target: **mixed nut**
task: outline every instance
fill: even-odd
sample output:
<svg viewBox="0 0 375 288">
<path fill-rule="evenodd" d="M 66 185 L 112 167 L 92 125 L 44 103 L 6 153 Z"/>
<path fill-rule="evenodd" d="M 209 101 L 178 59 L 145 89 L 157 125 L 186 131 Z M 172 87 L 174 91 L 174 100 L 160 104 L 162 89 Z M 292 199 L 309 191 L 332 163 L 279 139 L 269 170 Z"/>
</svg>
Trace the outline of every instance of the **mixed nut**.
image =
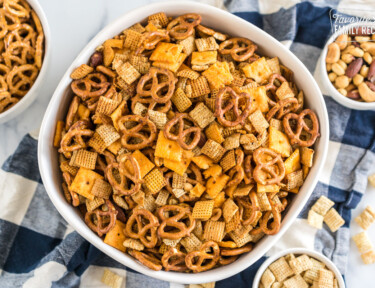
<svg viewBox="0 0 375 288">
<path fill-rule="evenodd" d="M 326 68 L 329 79 L 341 95 L 357 101 L 371 102 L 375 102 L 375 35 L 354 35 L 342 34 L 337 37 L 335 41 L 328 45 L 328 49 L 326 57 Z"/>
</svg>

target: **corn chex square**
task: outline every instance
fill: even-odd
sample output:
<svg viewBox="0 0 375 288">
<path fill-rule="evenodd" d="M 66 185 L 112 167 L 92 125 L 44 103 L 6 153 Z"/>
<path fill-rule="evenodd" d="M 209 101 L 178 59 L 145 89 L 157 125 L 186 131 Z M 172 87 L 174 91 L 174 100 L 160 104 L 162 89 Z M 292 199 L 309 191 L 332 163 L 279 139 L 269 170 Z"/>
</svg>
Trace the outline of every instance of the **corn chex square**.
<svg viewBox="0 0 375 288">
<path fill-rule="evenodd" d="M 209 37 L 205 38 L 201 38 L 195 39 L 195 43 L 198 50 L 198 51 L 202 52 L 203 51 L 211 51 L 218 50 L 219 48 L 219 46 L 216 41 L 214 37 Z"/>
<path fill-rule="evenodd" d="M 308 213 L 308 224 L 318 229 L 322 229 L 323 228 L 323 224 L 324 216 L 321 215 L 317 213 L 313 210 L 311 208 Z"/>
<path fill-rule="evenodd" d="M 321 196 L 312 207 L 311 209 L 321 215 L 324 216 L 328 211 L 335 203 L 326 197 L 325 196 Z"/>
<path fill-rule="evenodd" d="M 124 42 L 124 46 L 125 48 L 129 48 L 131 50 L 135 50 L 138 48 L 142 38 L 142 34 L 134 30 L 130 29 L 128 29 L 126 33 L 126 37 Z"/>
<path fill-rule="evenodd" d="M 96 151 L 99 153 L 103 153 L 107 146 L 106 144 L 97 132 L 95 132 L 93 136 L 89 139 L 88 144 L 91 147 Z"/>
<path fill-rule="evenodd" d="M 136 81 L 141 75 L 129 62 L 125 62 L 125 63 L 118 67 L 117 68 L 116 70 L 117 72 L 124 81 L 129 85 Z"/>
<path fill-rule="evenodd" d="M 367 230 L 371 225 L 371 224 L 375 222 L 375 211 L 371 206 L 367 206 L 363 212 L 358 216 L 355 219 L 355 220 L 359 226 L 365 230 Z"/>
<path fill-rule="evenodd" d="M 210 158 L 215 162 L 217 162 L 221 159 L 225 152 L 226 151 L 224 147 L 223 147 L 218 143 L 210 139 L 208 139 L 205 144 L 202 148 L 201 152 L 206 155 Z"/>
<path fill-rule="evenodd" d="M 218 242 L 222 241 L 223 238 L 225 233 L 225 222 L 221 221 L 207 221 L 204 227 L 204 230 L 203 239 L 208 240 L 212 240 L 216 242 Z"/>
<path fill-rule="evenodd" d="M 370 251 L 373 250 L 373 246 L 366 232 L 361 232 L 361 233 L 354 235 L 352 238 L 356 245 L 360 253 L 362 254 Z"/>
<path fill-rule="evenodd" d="M 94 152 L 92 152 L 82 149 L 73 152 L 72 156 L 70 160 L 70 166 L 81 167 L 87 168 L 88 169 L 93 170 L 95 169 L 98 153 Z"/>
<path fill-rule="evenodd" d="M 292 270 L 287 262 L 284 257 L 282 257 L 280 258 L 271 264 L 270 263 L 269 269 L 271 270 L 275 277 L 278 282 L 282 282 L 286 279 L 294 274 Z"/>
<path fill-rule="evenodd" d="M 324 221 L 328 226 L 332 232 L 336 232 L 339 228 L 345 224 L 345 221 L 340 215 L 334 208 L 331 208 L 324 217 Z"/>
<path fill-rule="evenodd" d="M 108 182 L 103 179 L 96 179 L 92 188 L 91 193 L 92 194 L 97 197 L 100 198 L 109 199 L 109 198 L 113 191 L 112 187 Z"/>
<path fill-rule="evenodd" d="M 157 206 L 161 206 L 166 205 L 168 199 L 170 195 L 170 193 L 166 190 L 162 189 L 158 194 L 156 200 L 155 199 L 155 203 Z"/>
<path fill-rule="evenodd" d="M 115 142 L 119 139 L 120 139 L 120 135 L 117 131 L 112 125 L 105 124 L 100 126 L 96 129 L 96 132 L 101 138 L 103 140 L 107 147 L 114 143 Z"/>
<path fill-rule="evenodd" d="M 237 247 L 241 247 L 248 243 L 252 241 L 252 237 L 249 233 L 241 234 L 236 233 L 236 230 L 235 230 L 228 233 L 229 235 L 233 240 L 236 243 Z"/>
<path fill-rule="evenodd" d="M 214 200 L 209 200 L 205 201 L 197 201 L 194 206 L 192 214 L 192 217 L 196 219 L 204 220 L 208 220 L 211 216 L 213 211 L 214 205 Z"/>
<path fill-rule="evenodd" d="M 362 260 L 364 264 L 368 265 L 370 264 L 374 264 L 375 262 L 375 251 L 373 250 L 370 251 L 365 253 L 361 255 Z"/>
<path fill-rule="evenodd" d="M 240 145 L 240 133 L 235 133 L 227 137 L 223 143 L 223 147 L 228 150 L 235 149 L 239 147 Z"/>
<path fill-rule="evenodd" d="M 120 276 L 115 273 L 111 272 L 109 269 L 105 268 L 101 279 L 101 282 L 106 285 L 112 288 L 120 288 L 122 285 L 124 278 Z"/>
<path fill-rule="evenodd" d="M 289 261 L 289 266 L 291 267 L 295 274 L 300 274 L 305 271 L 313 268 L 313 264 L 309 257 L 306 255 L 302 255 L 298 257 Z"/>
<path fill-rule="evenodd" d="M 166 114 L 161 112 L 152 110 L 148 110 L 148 115 L 150 120 L 156 125 L 157 129 L 163 130 L 168 120 Z"/>
<path fill-rule="evenodd" d="M 187 110 L 192 104 L 191 100 L 187 97 L 183 89 L 179 87 L 180 88 L 177 88 L 175 92 L 171 98 L 171 100 L 178 110 L 181 113 Z"/>
<path fill-rule="evenodd" d="M 194 119 L 199 126 L 199 127 L 203 129 L 208 125 L 215 120 L 215 116 L 202 102 L 195 106 L 195 108 L 191 111 L 189 112 L 189 116 Z"/>
<path fill-rule="evenodd" d="M 191 233 L 190 236 L 182 238 L 180 242 L 184 246 L 188 253 L 192 251 L 198 251 L 200 248 L 202 244 L 202 243 L 197 236 L 193 233 Z"/>
<path fill-rule="evenodd" d="M 239 209 L 239 208 L 231 198 L 229 198 L 224 202 L 222 207 L 223 217 L 226 223 L 228 223 L 233 217 Z"/>
<path fill-rule="evenodd" d="M 146 189 L 146 191 L 151 193 L 154 194 L 158 192 L 166 185 L 166 181 L 164 177 L 162 172 L 159 169 L 155 168 L 145 176 L 144 181 L 144 185 Z"/>
<path fill-rule="evenodd" d="M 309 288 L 309 286 L 302 277 L 301 275 L 297 274 L 283 282 L 284 287 L 287 288 Z"/>
<path fill-rule="evenodd" d="M 229 150 L 225 155 L 220 161 L 220 165 L 223 169 L 223 172 L 225 172 L 229 170 L 234 167 L 235 167 L 236 163 L 236 159 L 235 155 L 234 150 Z"/>
<path fill-rule="evenodd" d="M 259 133 L 263 133 L 269 126 L 269 124 L 263 115 L 263 113 L 258 109 L 250 115 L 249 118 L 250 121 L 255 130 Z"/>
<path fill-rule="evenodd" d="M 117 101 L 100 95 L 96 110 L 95 112 L 109 116 L 110 116 L 120 103 Z"/>
<path fill-rule="evenodd" d="M 276 279 L 272 272 L 268 269 L 266 269 L 263 274 L 260 280 L 264 287 L 273 287 L 271 286 L 276 280 Z"/>
<path fill-rule="evenodd" d="M 207 81 L 207 78 L 203 76 L 200 76 L 200 77 L 194 80 L 190 80 L 191 90 L 192 88 L 192 93 L 191 97 L 194 98 L 204 95 L 209 94 L 210 92 L 210 88 Z"/>
</svg>

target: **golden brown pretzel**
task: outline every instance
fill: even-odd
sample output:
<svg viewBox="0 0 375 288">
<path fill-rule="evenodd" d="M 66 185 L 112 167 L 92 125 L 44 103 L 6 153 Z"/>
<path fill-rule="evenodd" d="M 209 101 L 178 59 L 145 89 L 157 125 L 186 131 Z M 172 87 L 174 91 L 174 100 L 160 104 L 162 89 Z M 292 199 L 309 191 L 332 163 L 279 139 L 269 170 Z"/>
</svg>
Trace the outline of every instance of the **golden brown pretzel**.
<svg viewBox="0 0 375 288">
<path fill-rule="evenodd" d="M 8 67 L 17 66 L 28 64 L 28 59 L 31 58 L 33 59 L 35 54 L 35 48 L 31 47 L 29 43 L 21 41 L 17 41 L 10 44 L 2 55 L 5 63 Z"/>
<path fill-rule="evenodd" d="M 135 258 L 144 265 L 149 268 L 153 270 L 158 271 L 162 269 L 162 266 L 160 260 L 153 255 L 152 254 L 150 255 L 140 251 L 134 250 L 129 250 L 128 253 Z"/>
<path fill-rule="evenodd" d="M 132 214 L 128 220 L 126 224 L 125 231 L 125 235 L 134 239 L 138 239 L 142 242 L 144 246 L 148 248 L 152 248 L 156 246 L 157 242 L 157 228 L 159 224 L 157 217 L 147 210 L 142 208 L 143 209 L 134 209 Z"/>
<path fill-rule="evenodd" d="M 164 136 L 168 139 L 179 142 L 178 143 L 182 148 L 187 150 L 191 150 L 196 147 L 200 139 L 201 129 L 198 127 L 193 126 L 186 129 L 184 129 L 185 124 L 183 119 L 187 120 L 194 124 L 194 120 L 186 113 L 176 113 L 176 116 L 167 123 L 164 128 Z M 191 134 L 195 135 L 192 140 L 188 145 L 186 141 Z M 172 134 L 171 131 L 172 128 L 176 128 L 177 132 L 177 135 Z M 177 131 L 176 123 L 179 126 Z"/>
<path fill-rule="evenodd" d="M 137 95 L 132 98 L 131 102 L 131 108 L 133 112 L 136 104 L 136 103 L 140 103 L 146 106 L 148 110 L 154 110 L 159 112 L 164 113 L 168 112 L 171 108 L 172 107 L 172 103 L 170 100 L 165 103 L 159 103 L 155 101 L 152 97 L 143 97 L 137 94 Z"/>
<path fill-rule="evenodd" d="M 169 35 L 178 40 L 182 40 L 187 38 L 194 33 L 194 27 L 195 27 L 200 24 L 201 20 L 201 16 L 199 14 L 191 13 L 189 14 L 181 15 L 173 20 L 168 24 L 167 29 L 169 31 Z"/>
<path fill-rule="evenodd" d="M 78 108 L 80 103 L 80 99 L 78 96 L 74 96 L 72 101 L 69 107 L 69 109 L 66 117 L 66 121 L 65 130 L 68 131 L 69 129 L 73 124 L 78 111 Z"/>
<path fill-rule="evenodd" d="M 213 268 L 216 265 L 220 258 L 220 249 L 217 243 L 211 240 L 201 245 L 200 250 L 196 251 L 189 252 L 186 256 L 185 260 L 187 268 L 191 269 L 194 273 L 206 271 Z M 211 250 L 212 248 L 212 253 L 206 251 Z"/>
<path fill-rule="evenodd" d="M 257 48 L 257 47 L 253 42 L 248 39 L 244 38 L 231 38 L 221 43 L 219 47 L 219 52 L 223 55 L 230 54 L 232 58 L 236 61 L 240 62 L 245 61 L 251 57 L 254 53 Z"/>
<path fill-rule="evenodd" d="M 280 119 L 289 113 L 297 111 L 299 107 L 299 104 L 297 99 L 293 97 L 288 97 L 277 102 L 273 108 L 267 113 L 266 118 L 268 122 L 276 115 L 275 119 Z"/>
<path fill-rule="evenodd" d="M 278 87 L 274 85 L 276 84 L 274 83 L 276 79 L 280 81 L 282 83 L 287 81 L 282 75 L 275 73 L 271 75 L 269 79 L 269 83 L 265 86 L 266 90 L 270 90 L 274 93 L 277 88 Z"/>
<path fill-rule="evenodd" d="M 13 0 L 5 0 L 3 1 L 4 9 L 8 11 L 13 15 L 20 18 L 29 18 L 31 10 L 30 7 L 26 1 L 20 0 L 15 1 Z"/>
<path fill-rule="evenodd" d="M 171 247 L 162 257 L 161 262 L 162 260 L 162 264 L 165 269 L 165 271 L 174 271 L 183 272 L 188 270 L 187 265 L 186 267 L 185 260 L 186 254 L 181 251 L 177 250 L 175 247 Z"/>
<path fill-rule="evenodd" d="M 279 154 L 268 148 L 259 148 L 254 151 L 253 155 L 256 166 L 254 170 L 253 176 L 256 182 L 263 185 L 278 184 L 282 181 L 285 175 L 285 166 L 280 154 Z M 266 158 L 272 158 L 269 160 Z"/>
<path fill-rule="evenodd" d="M 169 69 L 155 67 L 151 67 L 148 73 L 142 76 L 138 83 L 137 88 L 137 94 L 143 97 L 152 97 L 152 99 L 158 103 L 167 103 L 173 95 L 175 88 L 176 79 L 173 73 Z M 159 83 L 161 76 L 165 76 L 168 80 Z M 151 80 L 151 87 L 149 88 L 145 85 L 150 83 Z M 167 93 L 163 91 L 167 88 Z"/>
<path fill-rule="evenodd" d="M 176 240 L 190 235 L 190 233 L 195 227 L 196 222 L 191 213 L 190 208 L 184 207 L 177 205 L 167 205 L 160 207 L 157 211 L 160 220 L 162 221 L 158 229 L 158 233 L 159 237 L 167 239 Z M 166 231 L 166 227 L 172 227 L 178 230 L 176 231 Z M 166 211 L 173 215 L 169 217 L 165 216 Z M 188 225 L 183 222 L 181 222 L 187 218 L 189 222 Z M 177 213 L 174 216 L 173 213 Z"/>
<path fill-rule="evenodd" d="M 220 124 L 226 127 L 232 127 L 240 124 L 243 125 L 246 118 L 249 116 L 251 107 L 251 97 L 248 93 L 242 92 L 241 94 L 237 94 L 231 87 L 227 86 L 220 89 L 217 95 L 215 106 L 215 116 L 217 117 Z M 235 119 L 232 121 L 225 119 L 225 114 L 233 109 Z M 223 109 L 223 102 L 227 102 L 225 100 L 226 93 L 230 93 L 230 98 L 229 103 L 226 104 Z M 242 104 L 239 102 L 244 100 L 245 102 L 244 107 L 242 113 L 240 113 L 240 105 Z"/>
<path fill-rule="evenodd" d="M 251 225 L 257 218 L 258 212 L 260 211 L 260 207 L 257 195 L 254 191 L 250 191 L 249 196 L 250 202 L 244 200 L 239 198 L 237 201 L 240 207 L 240 209 L 241 221 L 244 226 Z M 251 212 L 250 216 L 246 219 L 243 219 L 244 212 L 245 209 L 249 209 Z"/>
<path fill-rule="evenodd" d="M 71 83 L 71 87 L 74 93 L 78 96 L 84 101 L 88 99 L 88 98 L 97 97 L 104 95 L 110 85 L 110 83 L 108 82 L 106 77 L 101 73 L 91 73 L 82 79 L 76 80 L 75 80 Z"/>
<path fill-rule="evenodd" d="M 106 175 L 108 180 L 113 187 L 119 194 L 127 196 L 132 195 L 136 193 L 140 190 L 142 182 L 139 164 L 131 154 L 124 154 L 119 157 L 119 163 L 115 162 L 110 163 L 106 170 Z M 129 171 L 126 166 L 128 160 L 132 168 L 132 171 Z M 135 184 L 131 187 L 130 186 L 129 179 Z"/>
<path fill-rule="evenodd" d="M 16 66 L 8 73 L 7 78 L 7 83 L 9 91 L 13 95 L 23 96 L 27 93 L 34 82 L 38 74 L 38 70 L 36 66 L 29 64 L 23 64 L 25 65 Z"/>
<path fill-rule="evenodd" d="M 288 136 L 292 145 L 297 144 L 301 146 L 306 147 L 312 146 L 320 135 L 319 130 L 319 122 L 317 117 L 315 113 L 310 109 L 304 109 L 299 115 L 292 113 L 286 115 L 283 120 L 283 125 L 285 132 Z M 301 134 L 303 130 L 310 135 L 310 139 L 304 140 L 301 139 Z M 297 121 L 297 126 L 294 133 L 289 121 L 292 119 Z M 308 126 L 304 119 L 306 116 L 310 116 L 312 124 L 312 129 Z"/>
<path fill-rule="evenodd" d="M 87 147 L 86 143 L 85 142 L 82 137 L 92 137 L 94 133 L 94 131 L 88 129 L 90 125 L 89 121 L 83 120 L 79 120 L 72 125 L 68 131 L 62 138 L 59 151 L 61 153 L 67 153 Z M 74 142 L 73 144 L 71 143 Z"/>
<path fill-rule="evenodd" d="M 143 117 L 139 115 L 127 115 L 122 117 L 118 121 L 118 125 L 120 130 L 122 134 L 121 140 L 121 144 L 127 149 L 132 150 L 136 150 L 151 146 L 156 137 L 157 130 L 156 126 L 152 121 L 147 118 L 149 117 Z M 128 128 L 125 126 L 133 123 L 137 124 L 134 127 Z M 135 144 L 131 143 L 131 140 L 136 141 Z"/>
<path fill-rule="evenodd" d="M 252 251 L 253 247 L 254 246 L 250 243 L 242 247 L 231 249 L 226 249 L 228 248 L 221 249 L 220 254 L 222 256 L 237 256 Z"/>
<path fill-rule="evenodd" d="M 97 233 L 100 237 L 105 234 L 107 233 L 114 227 L 116 220 L 117 211 L 113 205 L 110 200 L 105 200 L 105 204 L 101 205 L 103 206 L 104 205 L 108 208 L 107 211 L 102 210 L 101 207 L 98 208 L 92 211 L 88 211 L 85 215 L 85 222 L 90 228 L 92 230 Z M 95 215 L 96 219 L 91 218 Z"/>
<path fill-rule="evenodd" d="M 66 189 L 67 191 L 65 192 L 69 193 L 71 200 L 72 205 L 75 207 L 79 206 L 80 204 L 80 202 L 78 194 L 73 191 L 69 188 L 72 182 L 71 175 L 67 172 L 63 172 L 63 175 L 62 175 L 65 182 L 65 183 L 62 184 L 66 184 L 65 189 L 63 185 L 63 187 L 64 191 Z"/>
<path fill-rule="evenodd" d="M 229 176 L 231 180 L 227 183 L 227 186 L 232 186 L 240 184 L 241 182 L 244 178 L 244 174 L 245 174 L 243 166 L 244 154 L 243 150 L 238 148 L 238 149 L 235 150 L 236 158 L 236 164 L 229 172 Z"/>
<path fill-rule="evenodd" d="M 9 109 L 15 105 L 17 102 L 18 104 L 19 99 L 16 98 L 11 96 L 12 95 L 8 92 L 5 91 L 1 92 L 0 93 L 0 113 Z"/>
<path fill-rule="evenodd" d="M 138 48 L 135 53 L 136 55 L 140 54 L 145 50 L 150 50 L 154 49 L 159 42 L 165 40 L 165 42 L 169 42 L 170 38 L 167 31 L 150 31 L 152 32 L 147 32 L 142 35 L 143 37 L 141 45 Z"/>
</svg>

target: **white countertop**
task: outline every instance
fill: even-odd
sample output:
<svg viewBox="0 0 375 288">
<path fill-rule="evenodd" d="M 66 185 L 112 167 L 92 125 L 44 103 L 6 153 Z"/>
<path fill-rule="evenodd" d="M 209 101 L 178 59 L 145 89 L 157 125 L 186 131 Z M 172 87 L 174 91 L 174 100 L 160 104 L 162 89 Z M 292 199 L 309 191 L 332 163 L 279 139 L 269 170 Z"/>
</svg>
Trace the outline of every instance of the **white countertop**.
<svg viewBox="0 0 375 288">
<path fill-rule="evenodd" d="M 38 129 L 41 123 L 44 112 L 57 84 L 65 71 L 79 52 L 97 32 L 107 24 L 128 11 L 154 1 L 150 0 L 139 0 L 135 1 L 123 0 L 113 0 L 109 1 L 103 0 L 66 0 L 62 1 L 56 0 L 40 0 L 50 25 L 52 38 L 51 43 L 52 55 L 48 75 L 45 82 L 42 86 L 41 93 L 33 104 L 21 115 L 5 124 L 0 124 L 0 163 L 3 163 L 8 156 L 14 151 L 22 137 L 29 132 Z M 351 241 L 348 269 L 346 277 L 348 287 L 374 287 L 373 281 L 374 265 L 367 266 L 363 265 L 358 251 L 353 242 Z M 369 204 L 375 207 L 375 188 L 369 187 L 363 199 L 357 208 L 352 212 L 353 219 Z M 360 232 L 360 228 L 353 220 L 351 231 L 352 235 Z M 375 228 L 373 225 L 368 232 L 373 243 L 375 244 Z M 222 1 L 211 0 L 213 1 L 206 1 L 216 5 Z"/>
</svg>

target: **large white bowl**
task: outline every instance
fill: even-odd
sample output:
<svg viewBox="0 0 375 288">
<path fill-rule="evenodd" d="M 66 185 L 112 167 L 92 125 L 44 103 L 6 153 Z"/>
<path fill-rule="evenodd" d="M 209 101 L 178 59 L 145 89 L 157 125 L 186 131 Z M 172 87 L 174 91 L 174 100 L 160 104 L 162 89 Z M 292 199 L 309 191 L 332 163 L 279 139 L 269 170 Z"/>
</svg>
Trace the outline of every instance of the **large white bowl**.
<svg viewBox="0 0 375 288">
<path fill-rule="evenodd" d="M 25 96 L 21 98 L 21 100 L 12 107 L 4 112 L 0 114 L 0 124 L 8 121 L 17 116 L 25 110 L 36 98 L 40 92 L 40 88 L 43 82 L 46 77 L 47 68 L 49 64 L 50 52 L 50 31 L 47 19 L 41 6 L 38 0 L 27 0 L 28 3 L 32 8 L 38 16 L 41 22 L 43 29 L 45 39 L 44 40 L 44 56 L 41 69 L 38 75 L 36 80 L 30 89 Z"/>
<path fill-rule="evenodd" d="M 327 267 L 327 268 L 333 272 L 338 282 L 338 288 L 345 288 L 345 284 L 342 276 L 338 269 L 330 259 L 320 253 L 309 249 L 303 248 L 291 248 L 286 250 L 281 251 L 270 257 L 261 265 L 256 274 L 254 279 L 252 288 L 259 288 L 260 281 L 263 274 L 270 264 L 271 264 L 278 259 L 289 254 L 301 255 L 305 254 L 318 260 L 324 263 Z"/>
<path fill-rule="evenodd" d="M 331 96 L 340 104 L 346 107 L 357 110 L 375 110 L 375 102 L 362 102 L 351 99 L 339 93 L 330 80 L 329 81 L 328 74 L 326 68 L 326 64 L 325 60 L 327 55 L 328 45 L 335 41 L 335 40 L 342 32 L 339 30 L 333 34 L 328 40 L 322 52 L 318 62 L 320 72 L 323 84 Z M 348 28 L 365 26 L 368 27 L 375 27 L 375 23 L 371 22 L 362 22 L 360 23 L 355 23 L 347 25 Z"/>
<path fill-rule="evenodd" d="M 287 49 L 276 40 L 253 25 L 225 11 L 203 4 L 192 2 L 179 2 L 175 1 L 151 4 L 127 13 L 101 31 L 83 50 L 68 69 L 58 86 L 50 102 L 44 117 L 40 132 L 38 152 L 39 167 L 45 187 L 52 201 L 60 213 L 77 231 L 81 235 L 103 252 L 126 266 L 142 273 L 162 280 L 181 283 L 204 283 L 224 279 L 242 271 L 260 258 L 273 246 L 289 227 L 300 212 L 311 194 L 317 182 L 319 173 L 322 169 L 326 157 L 329 135 L 328 118 L 325 103 L 319 89 L 312 76 L 301 62 Z M 160 11 L 164 11 L 170 16 L 176 16 L 190 12 L 202 14 L 203 24 L 232 35 L 246 37 L 256 42 L 262 52 L 270 56 L 278 56 L 282 63 L 294 71 L 296 84 L 306 93 L 306 104 L 317 113 L 321 128 L 321 136 L 315 145 L 316 152 L 314 165 L 299 193 L 294 198 L 288 212 L 283 220 L 280 231 L 276 236 L 266 237 L 257 244 L 252 252 L 244 255 L 232 264 L 212 270 L 196 274 L 187 274 L 174 272 L 152 271 L 139 263 L 129 256 L 104 243 L 84 222 L 76 209 L 66 202 L 61 187 L 61 180 L 56 149 L 52 145 L 56 122 L 64 118 L 71 98 L 70 84 L 71 80 L 69 76 L 73 69 L 81 64 L 86 63 L 96 47 L 106 40 L 118 34 L 126 28 L 137 22 L 145 20 L 147 16 Z"/>
</svg>

